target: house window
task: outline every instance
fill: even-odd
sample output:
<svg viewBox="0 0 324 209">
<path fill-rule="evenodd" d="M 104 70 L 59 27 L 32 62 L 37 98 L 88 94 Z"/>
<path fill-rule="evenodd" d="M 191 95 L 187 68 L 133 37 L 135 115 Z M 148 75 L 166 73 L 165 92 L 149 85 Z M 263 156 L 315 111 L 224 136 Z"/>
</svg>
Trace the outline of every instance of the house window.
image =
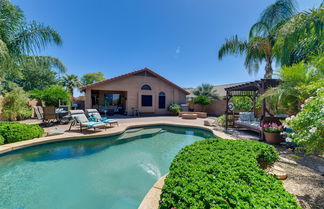
<svg viewBox="0 0 324 209">
<path fill-rule="evenodd" d="M 152 107 L 152 95 L 142 95 L 141 98 L 143 108 L 144 107 Z"/>
<path fill-rule="evenodd" d="M 151 87 L 148 85 L 143 85 L 141 88 L 141 90 L 151 90 Z"/>
<path fill-rule="evenodd" d="M 164 92 L 160 92 L 159 95 L 159 109 L 165 109 L 165 108 L 166 104 L 165 106 L 166 100 L 165 93 Z"/>
<path fill-rule="evenodd" d="M 104 102 L 105 106 L 117 106 L 121 104 L 121 95 L 119 94 L 108 93 L 104 94 Z"/>
</svg>

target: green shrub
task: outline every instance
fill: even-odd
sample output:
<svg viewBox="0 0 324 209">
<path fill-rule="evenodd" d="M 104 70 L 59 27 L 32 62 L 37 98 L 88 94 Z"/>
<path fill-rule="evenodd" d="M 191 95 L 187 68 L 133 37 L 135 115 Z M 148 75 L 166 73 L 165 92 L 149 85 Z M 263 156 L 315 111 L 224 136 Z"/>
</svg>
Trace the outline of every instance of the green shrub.
<svg viewBox="0 0 324 209">
<path fill-rule="evenodd" d="M 225 115 L 223 115 L 216 118 L 216 120 L 218 125 L 224 127 L 225 127 L 226 123 L 225 125 Z"/>
<path fill-rule="evenodd" d="M 5 140 L 3 136 L 1 134 L 0 136 L 0 145 L 4 144 Z"/>
<path fill-rule="evenodd" d="M 0 134 L 4 139 L 4 143 L 11 143 L 19 141 L 27 140 L 35 138 L 40 137 L 44 134 L 44 130 L 38 125 L 33 125 L 23 124 L 15 122 L 0 122 Z"/>
<path fill-rule="evenodd" d="M 301 208 L 297 203 L 295 197 L 284 190 L 280 181 L 265 172 L 259 165 L 268 166 L 278 160 L 279 156 L 274 147 L 260 142 L 243 140 L 209 139 L 197 142 L 182 149 L 175 158 L 170 167 L 170 171 L 166 179 L 162 191 L 160 205 L 160 209 L 169 209 L 173 207 L 178 209 L 197 208 L 283 208 Z"/>
<path fill-rule="evenodd" d="M 168 107 L 168 111 L 172 113 L 179 113 L 180 111 L 180 105 L 176 104 L 170 104 Z"/>
<path fill-rule="evenodd" d="M 324 87 L 317 89 L 317 95 L 306 100 L 302 107 L 301 111 L 295 116 L 286 119 L 286 124 L 289 128 L 293 129 L 294 133 L 289 135 L 295 143 L 302 145 L 301 148 L 306 150 L 309 153 L 324 154 L 324 124 L 323 126 L 324 118 Z"/>
<path fill-rule="evenodd" d="M 20 87 L 13 83 L 9 83 L 9 87 L 10 89 L 9 91 L 5 91 L 4 96 L 2 103 L 3 107 L 2 111 L 2 115 L 5 120 L 11 120 L 9 121 L 16 120 L 24 119 L 30 117 L 32 112 L 31 109 L 28 105 L 28 94 Z"/>
<path fill-rule="evenodd" d="M 69 105 L 70 103 L 70 95 L 63 87 L 59 86 L 53 86 L 49 87 L 44 90 L 35 90 L 31 92 L 31 96 L 34 98 L 44 101 L 46 106 L 52 106 L 59 107 L 59 104 L 65 104 Z"/>
</svg>

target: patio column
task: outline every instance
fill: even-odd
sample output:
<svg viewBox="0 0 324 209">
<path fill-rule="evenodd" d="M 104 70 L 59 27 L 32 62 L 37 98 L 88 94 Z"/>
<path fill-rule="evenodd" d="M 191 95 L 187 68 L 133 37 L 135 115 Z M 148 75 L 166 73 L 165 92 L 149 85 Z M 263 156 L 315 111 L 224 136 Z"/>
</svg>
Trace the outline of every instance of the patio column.
<svg viewBox="0 0 324 209">
<path fill-rule="evenodd" d="M 91 93 L 91 89 L 86 89 L 85 94 L 85 108 L 87 109 L 91 109 L 92 107 L 92 102 Z"/>
</svg>

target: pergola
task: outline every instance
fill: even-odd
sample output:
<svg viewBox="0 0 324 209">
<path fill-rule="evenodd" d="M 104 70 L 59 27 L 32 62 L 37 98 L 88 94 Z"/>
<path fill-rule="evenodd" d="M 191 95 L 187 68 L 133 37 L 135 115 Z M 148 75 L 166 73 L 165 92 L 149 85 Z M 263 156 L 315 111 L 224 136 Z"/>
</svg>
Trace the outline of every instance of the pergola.
<svg viewBox="0 0 324 209">
<path fill-rule="evenodd" d="M 225 121 L 226 129 L 228 129 L 228 115 L 234 111 L 229 109 L 229 105 L 228 105 L 231 98 L 235 96 L 245 96 L 250 97 L 253 101 L 253 110 L 255 113 L 256 101 L 257 97 L 263 94 L 268 88 L 275 87 L 281 82 L 277 79 L 260 79 L 262 80 L 257 80 L 253 82 L 249 82 L 227 88 L 225 88 L 226 94 L 226 101 Z M 268 110 L 266 106 L 266 102 L 264 98 L 262 101 L 262 109 L 261 122 L 265 117 L 267 112 L 271 117 L 272 115 Z"/>
</svg>

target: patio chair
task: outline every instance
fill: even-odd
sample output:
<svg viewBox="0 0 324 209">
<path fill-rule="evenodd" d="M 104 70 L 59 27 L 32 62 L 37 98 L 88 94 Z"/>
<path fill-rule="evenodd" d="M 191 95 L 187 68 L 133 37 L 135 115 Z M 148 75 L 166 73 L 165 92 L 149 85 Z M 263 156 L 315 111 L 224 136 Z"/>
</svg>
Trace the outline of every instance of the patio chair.
<svg viewBox="0 0 324 209">
<path fill-rule="evenodd" d="M 118 126 L 119 126 L 118 121 L 115 119 L 108 119 L 105 117 L 101 117 L 101 116 L 97 109 L 86 109 L 86 114 L 90 117 L 94 118 L 95 121 L 99 121 L 110 125 L 115 124 Z"/>
<path fill-rule="evenodd" d="M 80 127 L 80 132 L 82 132 L 83 128 L 84 128 L 88 129 L 93 128 L 95 132 L 96 128 L 100 128 L 104 127 L 106 131 L 106 124 L 102 122 L 99 122 L 89 121 L 85 114 L 83 110 L 70 110 L 69 112 L 72 118 L 73 119 L 69 129 L 70 130 L 73 125 L 79 125 Z"/>
</svg>

